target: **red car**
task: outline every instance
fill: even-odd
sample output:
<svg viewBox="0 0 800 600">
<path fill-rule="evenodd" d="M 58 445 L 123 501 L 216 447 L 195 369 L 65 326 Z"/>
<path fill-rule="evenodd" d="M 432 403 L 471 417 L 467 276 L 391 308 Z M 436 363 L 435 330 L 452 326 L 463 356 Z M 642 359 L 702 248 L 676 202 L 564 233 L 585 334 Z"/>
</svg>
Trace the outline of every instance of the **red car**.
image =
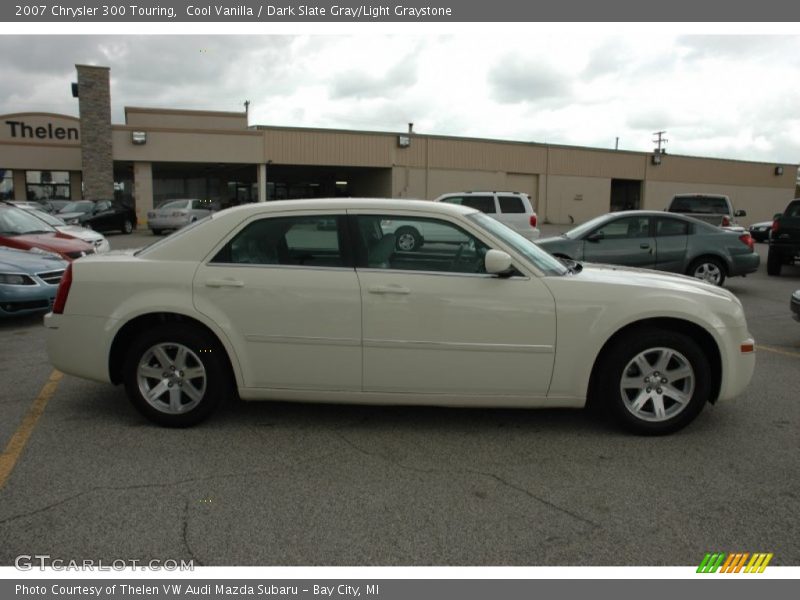
<svg viewBox="0 0 800 600">
<path fill-rule="evenodd" d="M 54 254 L 68 261 L 90 254 L 94 254 L 94 247 L 86 242 L 59 232 L 31 214 L 12 205 L 2 202 L 0 206 L 0 245 L 12 248 L 46 254 Z"/>
</svg>

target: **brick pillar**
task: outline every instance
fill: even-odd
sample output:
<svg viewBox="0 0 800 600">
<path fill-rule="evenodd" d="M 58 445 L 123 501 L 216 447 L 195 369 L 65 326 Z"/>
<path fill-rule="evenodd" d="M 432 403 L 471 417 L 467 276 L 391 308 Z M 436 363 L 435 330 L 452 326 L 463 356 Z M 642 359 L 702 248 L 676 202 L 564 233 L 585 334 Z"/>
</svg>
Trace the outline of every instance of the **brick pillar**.
<svg viewBox="0 0 800 600">
<path fill-rule="evenodd" d="M 84 199 L 93 200 L 114 198 L 110 88 L 109 81 L 110 77 L 109 68 L 83 65 L 76 65 L 78 81 L 79 108 L 81 127 L 81 149 Z"/>
</svg>

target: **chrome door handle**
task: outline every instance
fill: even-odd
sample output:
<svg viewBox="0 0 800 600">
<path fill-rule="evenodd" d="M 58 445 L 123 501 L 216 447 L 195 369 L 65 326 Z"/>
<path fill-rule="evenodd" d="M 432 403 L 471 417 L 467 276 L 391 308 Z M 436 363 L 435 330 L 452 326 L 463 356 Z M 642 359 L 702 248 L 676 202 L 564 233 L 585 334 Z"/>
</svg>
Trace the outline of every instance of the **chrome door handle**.
<svg viewBox="0 0 800 600">
<path fill-rule="evenodd" d="M 641 245 L 640 243 L 640 248 L 643 249 L 649 249 L 650 247 L 650 245 L 646 243 L 642 243 Z"/>
<path fill-rule="evenodd" d="M 388 285 L 386 286 L 377 285 L 375 286 L 371 286 L 368 288 L 368 292 L 374 294 L 396 294 L 405 295 L 410 294 L 411 290 L 405 287 Z"/>
<path fill-rule="evenodd" d="M 239 280 L 227 279 L 210 279 L 205 282 L 206 287 L 218 288 L 223 287 L 235 287 L 237 288 L 244 287 L 244 282 Z"/>
</svg>

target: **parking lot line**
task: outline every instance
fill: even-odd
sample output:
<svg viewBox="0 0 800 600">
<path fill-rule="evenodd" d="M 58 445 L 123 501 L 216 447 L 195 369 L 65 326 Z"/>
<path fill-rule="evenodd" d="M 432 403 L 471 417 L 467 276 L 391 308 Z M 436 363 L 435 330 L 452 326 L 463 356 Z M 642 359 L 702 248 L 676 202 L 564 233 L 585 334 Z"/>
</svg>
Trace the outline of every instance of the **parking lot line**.
<svg viewBox="0 0 800 600">
<path fill-rule="evenodd" d="M 768 346 L 760 345 L 760 344 L 756 346 L 756 350 L 762 350 L 775 353 L 793 357 L 800 358 L 800 352 L 794 352 L 780 349 Z"/>
<path fill-rule="evenodd" d="M 59 382 L 64 375 L 58 370 L 54 370 L 29 409 L 22 422 L 13 435 L 0 457 L 0 490 L 2 490 L 24 449 L 27 442 L 50 399 L 56 391 Z"/>
</svg>

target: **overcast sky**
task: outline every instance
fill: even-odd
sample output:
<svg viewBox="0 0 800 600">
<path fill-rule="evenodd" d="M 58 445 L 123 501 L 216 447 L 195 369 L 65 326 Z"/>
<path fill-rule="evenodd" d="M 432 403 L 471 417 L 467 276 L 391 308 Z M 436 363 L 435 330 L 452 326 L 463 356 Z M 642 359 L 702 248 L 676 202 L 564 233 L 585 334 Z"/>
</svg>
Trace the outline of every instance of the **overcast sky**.
<svg viewBox="0 0 800 600">
<path fill-rule="evenodd" d="M 43 111 L 77 115 L 77 101 L 71 97 L 69 83 L 76 80 L 75 63 L 110 66 L 113 122 L 124 123 L 124 106 L 237 111 L 250 99 L 250 124 L 404 132 L 411 121 L 418 133 L 490 138 L 612 148 L 618 136 L 620 149 L 650 151 L 654 131 L 666 130 L 668 153 L 793 163 L 800 161 L 800 36 L 772 35 L 587 35 L 585 30 L 570 36 L 562 30 L 553 35 L 483 35 L 473 32 L 447 35 L 387 35 L 143 36 L 0 36 L 0 113 Z"/>
</svg>

